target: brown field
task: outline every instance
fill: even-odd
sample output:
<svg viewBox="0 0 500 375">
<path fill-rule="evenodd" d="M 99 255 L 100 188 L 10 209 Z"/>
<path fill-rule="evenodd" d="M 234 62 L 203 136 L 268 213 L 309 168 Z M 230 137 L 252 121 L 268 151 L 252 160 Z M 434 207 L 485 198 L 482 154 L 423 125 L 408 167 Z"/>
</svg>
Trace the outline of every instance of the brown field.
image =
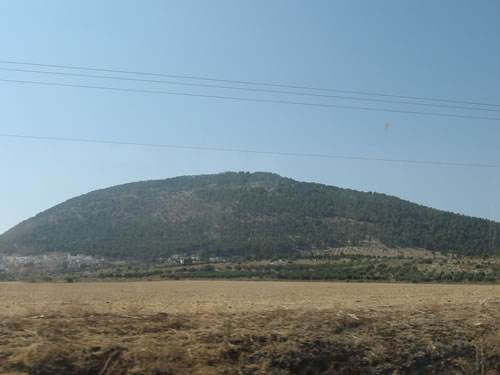
<svg viewBox="0 0 500 375">
<path fill-rule="evenodd" d="M 86 283 L 0 283 L 0 374 L 329 374 L 500 374 L 500 285 L 479 285 L 282 282 L 214 281 L 164 281 L 158 282 Z"/>
</svg>

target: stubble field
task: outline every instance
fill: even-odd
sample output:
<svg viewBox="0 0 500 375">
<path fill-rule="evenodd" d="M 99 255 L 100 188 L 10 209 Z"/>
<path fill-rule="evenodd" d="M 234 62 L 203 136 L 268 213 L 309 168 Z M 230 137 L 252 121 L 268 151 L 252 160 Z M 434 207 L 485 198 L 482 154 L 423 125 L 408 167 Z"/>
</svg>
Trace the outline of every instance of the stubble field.
<svg viewBox="0 0 500 375">
<path fill-rule="evenodd" d="M 344 283 L 223 281 L 162 281 L 157 282 L 85 283 L 0 283 L 0 374 L 339 374 L 500 374 L 500 285 Z"/>
</svg>

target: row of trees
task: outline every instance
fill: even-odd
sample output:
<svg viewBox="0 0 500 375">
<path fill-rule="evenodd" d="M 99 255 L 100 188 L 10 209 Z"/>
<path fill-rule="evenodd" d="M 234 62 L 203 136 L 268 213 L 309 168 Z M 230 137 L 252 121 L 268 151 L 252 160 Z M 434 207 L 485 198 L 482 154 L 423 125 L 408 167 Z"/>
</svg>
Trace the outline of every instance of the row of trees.
<svg viewBox="0 0 500 375">
<path fill-rule="evenodd" d="M 441 269 L 432 270 L 420 269 L 413 261 L 397 265 L 383 263 L 373 264 L 355 264 L 344 263 L 311 265 L 301 264 L 273 265 L 263 265 L 255 266 L 245 265 L 227 266 L 223 269 L 217 270 L 213 265 L 207 265 L 199 268 L 195 267 L 186 267 L 174 270 L 139 270 L 122 272 L 118 271 L 98 274 L 100 278 L 121 278 L 128 279 L 153 277 L 157 276 L 167 279 L 195 279 L 199 278 L 206 279 L 266 279 L 297 280 L 382 281 L 427 282 L 496 282 L 500 280 L 500 267 L 494 268 L 489 272 L 479 271 L 468 272 L 464 271 L 445 272 Z"/>
</svg>

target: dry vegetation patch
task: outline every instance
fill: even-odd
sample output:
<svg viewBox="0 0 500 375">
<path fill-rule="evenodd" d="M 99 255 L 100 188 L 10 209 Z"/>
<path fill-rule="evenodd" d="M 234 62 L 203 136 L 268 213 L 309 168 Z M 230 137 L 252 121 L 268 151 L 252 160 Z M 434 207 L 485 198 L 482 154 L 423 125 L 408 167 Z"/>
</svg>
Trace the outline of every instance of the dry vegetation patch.
<svg viewBox="0 0 500 375">
<path fill-rule="evenodd" d="M 184 304 L 158 303 L 164 296 L 142 295 L 129 292 L 121 297 L 121 302 L 112 298 L 117 287 L 140 290 L 144 285 L 116 284 L 86 284 L 96 289 L 95 300 L 64 296 L 78 287 L 63 285 L 62 293 L 57 294 L 57 308 L 49 309 L 50 303 L 37 305 L 35 300 L 28 311 L 18 307 L 16 313 L 4 314 L 0 326 L 0 373 L 21 374 L 313 374 L 500 374 L 500 300 L 489 292 L 500 289 L 465 288 L 448 295 L 453 303 L 432 297 L 431 289 L 420 290 L 417 285 L 403 290 L 371 284 L 372 297 L 380 295 L 379 299 L 369 299 L 365 285 L 314 283 L 268 283 L 232 282 L 222 283 L 167 282 L 149 284 L 154 290 L 178 285 L 168 293 L 175 302 L 176 292 L 192 290 L 193 295 L 187 293 Z M 294 285 L 298 291 L 295 295 L 282 293 Z M 344 289 L 344 304 L 334 293 Z M 301 299 L 307 290 L 310 296 L 305 303 Z M 352 301 L 363 296 L 366 303 Z M 103 297 L 104 307 L 98 304 L 99 296 Z M 257 304 L 259 296 L 268 304 Z M 420 297 L 428 293 L 427 301 Z M 438 288 L 437 296 L 444 292 Z M 16 285 L 21 291 L 24 285 Z"/>
</svg>

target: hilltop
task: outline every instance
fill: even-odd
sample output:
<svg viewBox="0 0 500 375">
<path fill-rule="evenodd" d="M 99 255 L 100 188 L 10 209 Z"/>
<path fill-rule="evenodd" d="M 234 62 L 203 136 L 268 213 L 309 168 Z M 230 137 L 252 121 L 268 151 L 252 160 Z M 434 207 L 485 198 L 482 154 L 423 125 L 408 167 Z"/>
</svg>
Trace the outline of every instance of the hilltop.
<svg viewBox="0 0 500 375">
<path fill-rule="evenodd" d="M 270 173 L 228 172 L 214 175 L 185 176 L 161 180 L 130 183 L 91 192 L 69 200 L 45 211 L 19 224 L 0 236 L 0 253 L 41 254 L 52 252 L 67 252 L 118 258 L 150 259 L 177 253 L 211 254 L 225 256 L 256 256 L 293 253 L 297 251 L 359 245 L 377 242 L 389 247 L 411 247 L 463 255 L 498 255 L 500 251 L 500 223 L 437 210 L 382 194 L 362 192 L 314 183 L 299 182 Z"/>
</svg>

